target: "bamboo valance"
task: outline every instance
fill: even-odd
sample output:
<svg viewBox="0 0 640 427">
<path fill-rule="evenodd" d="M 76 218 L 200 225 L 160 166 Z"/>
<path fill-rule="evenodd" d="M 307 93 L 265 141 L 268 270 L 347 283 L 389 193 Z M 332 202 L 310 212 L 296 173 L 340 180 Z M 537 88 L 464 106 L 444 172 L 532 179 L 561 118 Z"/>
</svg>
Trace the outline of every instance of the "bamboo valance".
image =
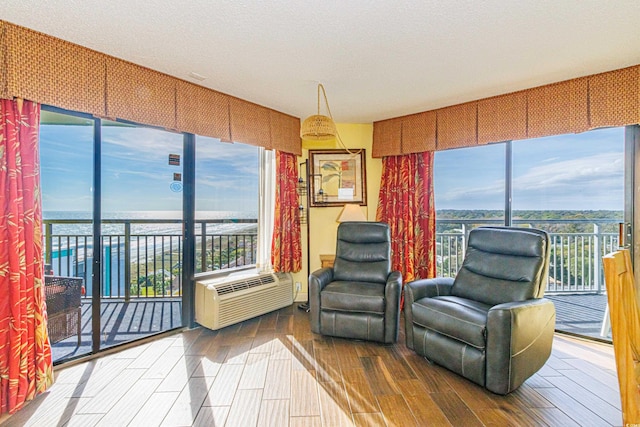
<svg viewBox="0 0 640 427">
<path fill-rule="evenodd" d="M 301 141 L 299 135 L 300 119 L 295 117 L 218 92 L 66 41 L 0 20 L 0 98 L 21 98 L 61 108 L 113 119 L 121 119 L 171 130 L 255 145 L 301 155 Z"/>
<path fill-rule="evenodd" d="M 512 140 L 581 132 L 602 127 L 631 125 L 640 123 L 640 64 L 631 67 L 561 82 L 421 113 L 435 115 L 435 138 L 431 127 L 427 128 L 415 120 L 416 114 L 374 122 L 373 157 L 378 157 L 407 154 L 415 151 L 415 147 L 423 147 L 422 151 L 442 150 Z"/>
</svg>

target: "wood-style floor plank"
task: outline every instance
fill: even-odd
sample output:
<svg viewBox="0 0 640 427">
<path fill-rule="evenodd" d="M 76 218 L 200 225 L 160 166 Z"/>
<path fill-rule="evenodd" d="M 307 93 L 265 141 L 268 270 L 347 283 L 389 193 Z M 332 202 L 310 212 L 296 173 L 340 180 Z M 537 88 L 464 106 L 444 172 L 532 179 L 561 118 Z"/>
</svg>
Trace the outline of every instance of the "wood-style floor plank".
<svg viewBox="0 0 640 427">
<path fill-rule="evenodd" d="M 289 405 L 290 403 L 288 399 L 276 400 L 264 400 L 263 398 L 261 405 L 257 425 L 267 427 L 276 427 L 287 426 L 289 423 Z"/>
<path fill-rule="evenodd" d="M 553 426 L 579 427 L 581 426 L 563 412 L 557 408 L 553 407 L 554 408 L 537 408 L 532 410 L 535 415 L 539 418 L 540 422 L 546 424 L 544 425 Z"/>
<path fill-rule="evenodd" d="M 612 425 L 615 425 L 622 417 L 621 411 L 604 400 L 603 396 L 609 395 L 613 392 L 604 387 L 596 387 L 595 390 L 598 390 L 598 395 L 593 394 L 592 389 L 585 388 L 568 378 L 569 377 L 552 377 L 548 379 L 552 384 L 572 397 L 591 410 L 596 412 L 599 416 Z"/>
<path fill-rule="evenodd" d="M 95 396 L 78 410 L 79 413 L 107 413 L 120 400 L 127 394 L 137 381 L 142 379 L 144 370 L 140 369 L 125 369 L 122 373 L 118 381 L 112 381 L 96 393 Z"/>
<path fill-rule="evenodd" d="M 462 399 L 456 393 L 451 391 L 452 392 L 440 392 L 431 394 L 432 398 L 454 427 L 455 426 L 481 426 L 483 425 L 477 416 L 473 413 Z"/>
<path fill-rule="evenodd" d="M 107 427 L 109 426 L 128 425 L 137 414 L 150 396 L 151 396 L 161 383 L 162 379 L 141 379 L 133 384 L 110 410 L 100 419 L 97 425 Z"/>
<path fill-rule="evenodd" d="M 258 420 L 262 399 L 261 400 L 262 390 L 260 389 L 253 389 L 249 390 L 239 390 L 237 391 L 230 409 L 226 424 L 233 426 L 256 426 Z"/>
<path fill-rule="evenodd" d="M 553 388 L 547 388 L 539 389 L 540 394 L 551 402 L 555 407 L 559 409 L 580 425 L 585 427 L 592 426 L 604 426 L 621 424 L 621 416 L 619 423 L 612 424 L 608 423 L 597 414 L 592 412 L 569 394 L 555 387 Z"/>
<path fill-rule="evenodd" d="M 153 393 L 149 399 L 144 404 L 136 415 L 131 421 L 130 425 L 135 426 L 159 426 L 167 414 L 170 410 L 180 394 L 179 392 L 160 392 L 158 393 Z"/>
<path fill-rule="evenodd" d="M 269 365 L 269 355 L 265 353 L 255 353 L 248 355 L 238 387 L 238 389 L 264 389 L 265 381 L 267 374 L 267 369 Z"/>
<path fill-rule="evenodd" d="M 322 425 L 330 427 L 349 426 L 353 424 L 351 412 L 349 408 L 349 403 L 342 382 L 324 381 L 321 385 L 318 390 L 321 413 L 321 417 Z"/>
<path fill-rule="evenodd" d="M 290 427 L 321 427 L 322 425 L 320 418 L 320 416 L 312 416 L 308 417 L 292 416 L 290 419 Z"/>
<path fill-rule="evenodd" d="M 395 395 L 380 395 L 376 396 L 382 412 L 388 425 L 397 426 L 419 426 L 411 411 L 402 395 L 397 394 Z"/>
<path fill-rule="evenodd" d="M 194 427 L 209 427 L 224 426 L 226 422 L 228 415 L 230 407 L 221 406 L 217 407 L 212 407 L 202 406 L 193 424 Z"/>
<path fill-rule="evenodd" d="M 193 376 L 182 391 L 178 396 L 160 425 L 167 426 L 174 426 L 191 425 L 194 421 L 201 408 L 209 396 L 209 392 L 214 378 L 206 377 L 197 378 Z"/>
<path fill-rule="evenodd" d="M 290 399 L 291 395 L 291 360 L 287 360 L 273 359 L 275 360 L 270 360 L 264 385 L 263 399 Z"/>
<path fill-rule="evenodd" d="M 207 401 L 204 405 L 208 406 L 231 406 L 233 399 L 241 377 L 244 366 L 236 364 L 225 364 L 220 369 L 209 392 Z"/>
<path fill-rule="evenodd" d="M 416 379 L 398 381 L 399 388 L 411 411 L 418 424 L 418 425 L 451 426 L 451 424 L 445 415 L 432 398 L 425 388 L 420 380 Z"/>
<path fill-rule="evenodd" d="M 380 356 L 376 356 L 372 357 L 361 357 L 360 359 L 368 381 L 374 395 L 396 395 L 400 392 L 394 378 L 392 376 Z"/>
<path fill-rule="evenodd" d="M 342 372 L 345 388 L 349 400 L 352 413 L 376 413 L 380 412 L 380 409 L 368 382 L 367 377 L 363 368 L 354 368 L 350 369 L 343 369 Z"/>
<path fill-rule="evenodd" d="M 291 400 L 290 411 L 292 417 L 311 417 L 320 415 L 320 411 L 318 395 L 318 388 L 315 373 L 315 371 L 299 370 L 292 370 L 291 381 Z"/>
<path fill-rule="evenodd" d="M 310 333 L 309 314 L 292 306 L 216 331 L 198 328 L 147 343 L 67 368 L 56 367 L 56 383 L 15 415 L 2 420 L 4 426 L 63 426 L 126 425 L 151 427 L 160 425 L 237 426 L 289 425 L 293 427 L 422 425 L 445 426 L 594 426 L 621 425 L 620 402 L 612 347 L 557 335 L 550 361 L 520 388 L 507 396 L 496 395 L 441 367 L 431 363 L 405 346 L 402 331 L 398 344 L 390 345 L 321 336 Z"/>
<path fill-rule="evenodd" d="M 353 414 L 354 421 L 354 425 L 358 427 L 383 427 L 387 426 L 384 417 L 381 413 L 359 413 L 357 414 Z"/>
</svg>

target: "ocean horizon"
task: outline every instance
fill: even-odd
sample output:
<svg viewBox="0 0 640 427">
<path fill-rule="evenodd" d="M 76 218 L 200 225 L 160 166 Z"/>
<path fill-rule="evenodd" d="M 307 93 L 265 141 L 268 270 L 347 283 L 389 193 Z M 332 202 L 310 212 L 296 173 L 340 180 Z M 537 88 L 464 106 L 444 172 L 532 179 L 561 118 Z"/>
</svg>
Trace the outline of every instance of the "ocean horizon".
<svg viewBox="0 0 640 427">
<path fill-rule="evenodd" d="M 53 224 L 53 235 L 92 235 L 92 224 L 87 222 L 92 220 L 92 213 L 88 211 L 43 211 L 43 220 L 75 220 L 82 221 L 82 223 L 75 223 Z M 140 220 L 161 220 L 178 221 L 182 219 L 182 211 L 136 211 L 102 212 L 102 220 L 129 220 L 133 221 Z M 132 223 L 131 228 L 131 233 L 141 235 L 158 235 L 163 234 L 182 235 L 182 223 L 168 222 L 166 223 L 140 224 Z M 257 220 L 257 212 L 239 211 L 196 211 L 196 220 Z M 254 223 L 230 223 L 207 224 L 207 234 L 232 234 L 255 229 L 258 225 Z M 118 235 L 124 234 L 124 223 L 104 223 L 101 228 L 103 235 Z M 196 235 L 200 226 L 196 223 Z"/>
</svg>

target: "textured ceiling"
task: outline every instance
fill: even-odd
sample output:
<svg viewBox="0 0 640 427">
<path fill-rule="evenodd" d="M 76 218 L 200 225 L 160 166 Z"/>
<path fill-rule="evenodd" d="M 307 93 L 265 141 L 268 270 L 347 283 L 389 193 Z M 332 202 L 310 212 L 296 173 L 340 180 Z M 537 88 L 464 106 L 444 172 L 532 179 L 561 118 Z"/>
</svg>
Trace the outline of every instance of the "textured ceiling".
<svg viewBox="0 0 640 427">
<path fill-rule="evenodd" d="M 303 118 L 316 112 L 316 86 L 319 81 L 325 86 L 335 121 L 365 123 L 628 66 L 640 63 L 640 0 L 539 0 L 535 1 L 461 0 L 384 1 L 344 0 L 255 1 L 171 0 L 1 0 L 0 19 L 21 25 L 235 96 Z M 207 78 L 201 81 L 192 78 L 191 72 Z"/>
</svg>

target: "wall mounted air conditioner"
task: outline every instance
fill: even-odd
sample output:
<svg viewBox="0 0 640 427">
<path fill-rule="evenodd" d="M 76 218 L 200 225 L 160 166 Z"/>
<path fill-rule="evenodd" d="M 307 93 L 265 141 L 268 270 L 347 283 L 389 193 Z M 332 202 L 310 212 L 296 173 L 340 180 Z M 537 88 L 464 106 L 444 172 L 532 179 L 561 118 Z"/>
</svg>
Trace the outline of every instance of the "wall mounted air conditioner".
<svg viewBox="0 0 640 427">
<path fill-rule="evenodd" d="M 196 284 L 195 307 L 195 320 L 201 325 L 210 329 L 215 330 L 288 306 L 293 304 L 293 289 L 292 278 L 289 273 L 253 273 L 249 274 L 231 275 L 223 277 L 197 279 Z"/>
</svg>

